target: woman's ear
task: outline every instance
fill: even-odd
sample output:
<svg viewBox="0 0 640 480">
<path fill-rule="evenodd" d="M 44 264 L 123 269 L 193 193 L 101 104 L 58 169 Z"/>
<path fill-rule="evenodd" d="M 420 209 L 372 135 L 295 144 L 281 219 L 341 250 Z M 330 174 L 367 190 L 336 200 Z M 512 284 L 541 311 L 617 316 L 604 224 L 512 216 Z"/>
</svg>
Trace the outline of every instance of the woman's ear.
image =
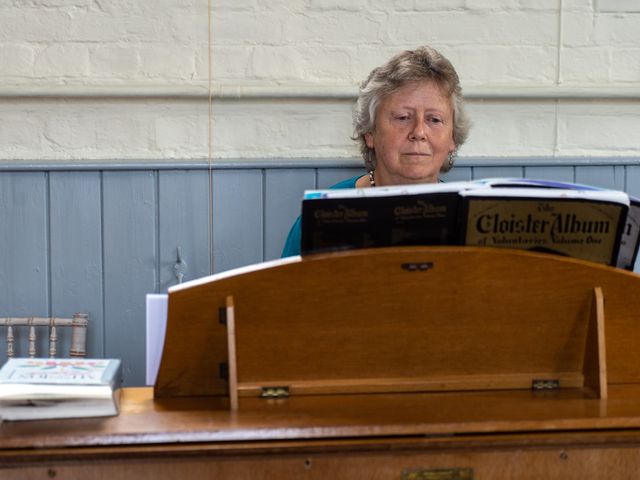
<svg viewBox="0 0 640 480">
<path fill-rule="evenodd" d="M 453 131 L 452 133 L 449 148 L 449 153 L 455 155 L 457 151 L 457 146 L 454 139 L 453 135 Z"/>
<path fill-rule="evenodd" d="M 373 149 L 374 147 L 373 137 L 372 133 L 365 133 L 364 136 L 365 142 L 368 148 Z"/>
</svg>

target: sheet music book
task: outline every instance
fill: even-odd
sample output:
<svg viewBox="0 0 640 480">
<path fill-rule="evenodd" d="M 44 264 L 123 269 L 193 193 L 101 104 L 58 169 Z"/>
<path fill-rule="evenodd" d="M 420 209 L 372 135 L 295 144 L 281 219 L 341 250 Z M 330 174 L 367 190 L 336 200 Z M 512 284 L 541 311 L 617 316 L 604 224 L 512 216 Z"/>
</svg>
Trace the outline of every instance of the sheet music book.
<svg viewBox="0 0 640 480">
<path fill-rule="evenodd" d="M 552 188 L 523 179 L 494 179 L 494 181 L 476 181 L 361 189 L 343 189 L 313 190 L 305 192 L 302 207 L 301 255 L 350 249 L 408 245 L 459 245 L 522 249 L 568 256 L 625 268 L 634 268 L 631 260 L 638 248 L 638 235 L 624 235 L 631 203 L 627 193 L 611 190 L 588 188 L 567 184 L 565 188 Z"/>
</svg>

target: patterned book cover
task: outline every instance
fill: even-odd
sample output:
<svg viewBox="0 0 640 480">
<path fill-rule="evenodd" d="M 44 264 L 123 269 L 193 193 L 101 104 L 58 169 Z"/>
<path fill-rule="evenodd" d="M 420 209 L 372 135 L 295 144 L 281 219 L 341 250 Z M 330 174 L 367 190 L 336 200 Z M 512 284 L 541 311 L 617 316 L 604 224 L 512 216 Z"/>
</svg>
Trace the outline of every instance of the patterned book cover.
<svg viewBox="0 0 640 480">
<path fill-rule="evenodd" d="M 118 368 L 119 360 L 105 359 L 63 359 L 41 358 L 14 358 L 7 362 L 0 372 L 0 383 L 27 383 L 51 384 L 98 385 L 110 384 L 113 374 Z"/>
</svg>

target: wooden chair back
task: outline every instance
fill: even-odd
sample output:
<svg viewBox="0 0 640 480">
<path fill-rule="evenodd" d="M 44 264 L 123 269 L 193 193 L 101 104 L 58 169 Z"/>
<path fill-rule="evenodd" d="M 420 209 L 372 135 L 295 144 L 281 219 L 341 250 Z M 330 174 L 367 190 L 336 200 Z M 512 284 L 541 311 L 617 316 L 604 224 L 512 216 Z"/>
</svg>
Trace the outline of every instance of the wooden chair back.
<svg viewBox="0 0 640 480">
<path fill-rule="evenodd" d="M 83 313 L 75 313 L 72 318 L 46 317 L 0 317 L 0 327 L 4 327 L 6 334 L 6 345 L 7 359 L 16 356 L 16 328 L 27 332 L 28 345 L 26 355 L 31 358 L 38 356 L 53 358 L 57 356 L 59 339 L 58 334 L 58 328 L 70 329 L 71 335 L 70 348 L 68 353 L 69 357 L 86 357 L 86 335 L 88 324 L 88 315 Z M 37 351 L 38 337 L 38 331 L 48 327 L 48 348 L 46 354 Z"/>
</svg>

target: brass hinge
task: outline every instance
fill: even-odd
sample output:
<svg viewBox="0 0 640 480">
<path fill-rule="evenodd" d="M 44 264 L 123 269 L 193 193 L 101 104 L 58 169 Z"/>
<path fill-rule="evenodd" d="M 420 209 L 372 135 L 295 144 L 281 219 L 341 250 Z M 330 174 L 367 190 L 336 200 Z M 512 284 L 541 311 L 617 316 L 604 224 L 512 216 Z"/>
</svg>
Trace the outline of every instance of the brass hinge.
<svg viewBox="0 0 640 480">
<path fill-rule="evenodd" d="M 558 379 L 533 379 L 532 382 L 532 390 L 536 391 L 545 390 L 556 390 L 560 388 L 560 383 Z"/>
<path fill-rule="evenodd" d="M 270 387 L 261 387 L 261 398 L 286 398 L 290 395 L 288 386 L 272 386 Z"/>
</svg>

